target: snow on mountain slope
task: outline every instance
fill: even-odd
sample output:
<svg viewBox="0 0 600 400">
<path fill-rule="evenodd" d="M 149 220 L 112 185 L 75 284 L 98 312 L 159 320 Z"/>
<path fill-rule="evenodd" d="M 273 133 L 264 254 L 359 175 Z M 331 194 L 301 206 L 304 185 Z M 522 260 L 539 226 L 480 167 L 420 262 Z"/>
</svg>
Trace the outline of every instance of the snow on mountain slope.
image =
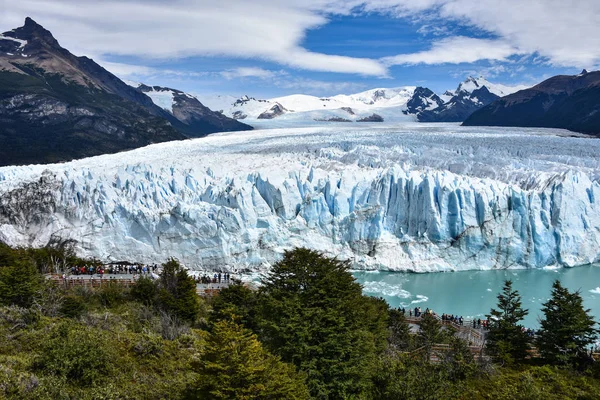
<svg viewBox="0 0 600 400">
<path fill-rule="evenodd" d="M 465 81 L 460 83 L 454 94 L 458 95 L 462 92 L 472 93 L 474 91 L 484 86 L 489 90 L 489 92 L 501 97 L 517 92 L 517 91 L 529 88 L 529 86 L 524 85 L 508 86 L 500 84 L 492 83 L 490 82 L 482 76 L 477 77 L 469 76 Z"/>
<path fill-rule="evenodd" d="M 405 105 L 411 98 L 416 88 L 415 86 L 406 86 L 408 87 L 392 88 L 381 88 L 373 89 L 353 95 L 339 95 L 332 97 L 332 100 L 336 100 L 345 103 L 353 105 L 360 108 L 363 104 L 369 106 L 375 105 L 380 108 L 389 107 L 400 107 Z"/>
<path fill-rule="evenodd" d="M 205 105 L 214 110 L 222 110 L 225 115 L 238 119 L 242 119 L 256 127 L 268 127 L 298 125 L 311 125 L 313 121 L 344 120 L 353 121 L 370 116 L 374 113 L 382 115 L 386 121 L 413 121 L 414 117 L 405 115 L 407 101 L 411 99 L 415 91 L 416 87 L 402 87 L 389 89 L 379 88 L 351 95 L 339 95 L 331 97 L 319 97 L 301 94 L 279 97 L 266 100 L 246 96 L 232 101 L 226 96 L 197 96 Z M 278 104 L 287 111 L 267 121 L 259 119 L 260 115 L 267 113 Z M 225 104 L 229 101 L 229 105 Z"/>
<path fill-rule="evenodd" d="M 150 88 L 149 90 L 144 92 L 147 96 L 149 96 L 156 105 L 172 113 L 173 113 L 173 108 L 175 92 L 171 90 L 166 88 L 162 88 L 158 90 L 154 88 Z"/>
<path fill-rule="evenodd" d="M 76 240 L 79 254 L 104 259 L 162 262 L 174 256 L 191 268 L 261 269 L 280 258 L 283 250 L 304 245 L 351 261 L 355 268 L 426 271 L 582 265 L 600 260 L 600 203 L 595 201 L 600 191 L 600 141 L 584 138 L 562 137 L 573 133 L 559 130 L 478 128 L 413 123 L 402 127 L 350 127 L 289 129 L 220 134 L 197 140 L 159 144 L 129 152 L 86 159 L 63 164 L 0 168 L 0 240 L 15 245 L 44 245 L 53 237 Z"/>
</svg>

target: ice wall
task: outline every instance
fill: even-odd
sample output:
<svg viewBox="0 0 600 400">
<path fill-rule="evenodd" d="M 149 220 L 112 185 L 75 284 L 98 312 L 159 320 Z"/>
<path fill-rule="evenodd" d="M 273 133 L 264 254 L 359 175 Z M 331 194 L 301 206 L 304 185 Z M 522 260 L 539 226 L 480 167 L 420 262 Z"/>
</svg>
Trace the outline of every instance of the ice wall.
<svg viewBox="0 0 600 400">
<path fill-rule="evenodd" d="M 583 170 L 570 169 L 544 174 L 532 170 L 532 177 L 519 183 L 457 174 L 444 169 L 416 167 L 391 163 L 367 166 L 355 161 L 341 162 L 355 147 L 332 158 L 329 150 L 313 153 L 225 151 L 214 154 L 207 148 L 193 148 L 193 142 L 186 142 L 192 149 L 181 144 L 158 145 L 123 155 L 104 156 L 60 165 L 0 169 L 0 239 L 10 244 L 42 246 L 53 237 L 75 240 L 80 254 L 108 260 L 160 262 L 174 256 L 191 268 L 261 269 L 278 259 L 284 250 L 297 246 L 306 246 L 352 261 L 354 268 L 426 271 L 581 265 L 598 261 L 600 257 L 600 210 L 596 198 L 600 189 L 598 183 Z"/>
</svg>

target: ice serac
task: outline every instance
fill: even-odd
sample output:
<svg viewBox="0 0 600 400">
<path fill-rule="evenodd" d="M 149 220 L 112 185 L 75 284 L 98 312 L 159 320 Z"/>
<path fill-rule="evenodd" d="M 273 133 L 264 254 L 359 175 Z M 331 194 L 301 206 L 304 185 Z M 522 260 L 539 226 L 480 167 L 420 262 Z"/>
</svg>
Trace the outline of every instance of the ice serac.
<svg viewBox="0 0 600 400">
<path fill-rule="evenodd" d="M 355 268 L 428 271 L 583 265 L 600 260 L 600 206 L 597 201 L 599 190 L 593 141 L 553 136 L 526 138 L 531 146 L 519 145 L 512 160 L 503 143 L 514 146 L 519 137 L 492 129 L 486 141 L 496 140 L 494 150 L 507 158 L 505 167 L 497 163 L 495 170 L 480 166 L 466 175 L 449 172 L 460 162 L 458 153 L 475 165 L 492 158 L 480 148 L 465 150 L 475 142 L 471 131 L 452 126 L 444 149 L 431 146 L 430 129 L 422 129 L 424 147 L 398 148 L 418 138 L 408 132 L 348 131 L 359 144 L 331 144 L 339 139 L 339 132 L 296 130 L 260 132 L 253 138 L 238 134 L 220 135 L 201 140 L 156 145 L 130 152 L 47 166 L 12 167 L 0 168 L 0 240 L 11 244 L 41 246 L 56 238 L 76 240 L 79 253 L 107 260 L 127 260 L 162 262 L 174 256 L 192 268 L 245 268 L 257 271 L 277 260 L 285 249 L 303 245 L 351 261 Z M 567 154 L 565 162 L 587 163 L 589 167 L 564 166 L 552 172 L 535 171 L 546 165 L 559 165 L 556 160 L 546 164 L 548 156 L 559 146 L 577 146 L 573 152 L 591 152 L 576 159 Z M 449 149 L 455 156 L 446 165 L 417 167 L 417 160 L 425 164 L 427 153 Z M 528 160 L 523 174 L 517 172 L 520 154 Z M 434 153 L 428 163 L 440 160 L 439 153 Z M 401 153 L 413 158 L 398 162 Z M 528 154 L 529 146 L 540 158 Z M 377 149 L 369 141 L 381 144 Z"/>
</svg>

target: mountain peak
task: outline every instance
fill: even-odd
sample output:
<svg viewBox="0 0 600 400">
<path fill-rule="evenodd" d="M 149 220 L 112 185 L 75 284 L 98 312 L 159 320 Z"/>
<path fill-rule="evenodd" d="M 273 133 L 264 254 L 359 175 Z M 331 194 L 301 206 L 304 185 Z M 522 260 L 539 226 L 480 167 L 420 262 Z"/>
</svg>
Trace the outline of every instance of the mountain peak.
<svg viewBox="0 0 600 400">
<path fill-rule="evenodd" d="M 32 27 L 38 28 L 38 27 L 43 29 L 44 28 L 30 17 L 26 17 L 25 20 L 24 27 Z"/>
<path fill-rule="evenodd" d="M 4 33 L 4 36 L 27 41 L 29 45 L 33 44 L 44 45 L 52 47 L 60 48 L 58 41 L 53 37 L 52 33 L 39 24 L 30 17 L 26 17 L 25 22 L 23 26 Z"/>
</svg>

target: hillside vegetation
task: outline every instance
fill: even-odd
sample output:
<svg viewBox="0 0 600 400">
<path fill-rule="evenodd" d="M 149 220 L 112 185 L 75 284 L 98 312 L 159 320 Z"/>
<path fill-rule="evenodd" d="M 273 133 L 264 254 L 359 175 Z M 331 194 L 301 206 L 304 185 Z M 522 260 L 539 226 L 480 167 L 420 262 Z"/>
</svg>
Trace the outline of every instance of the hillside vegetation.
<svg viewBox="0 0 600 400">
<path fill-rule="evenodd" d="M 474 359 L 466 344 L 432 318 L 423 318 L 419 335 L 412 335 L 402 312 L 390 308 L 383 300 L 365 296 L 344 263 L 303 248 L 290 251 L 273 268 L 258 291 L 236 283 L 211 300 L 197 297 L 195 283 L 175 259 L 163 265 L 159 279 L 140 278 L 131 289 L 113 283 L 94 289 L 81 287 L 66 289 L 41 274 L 97 261 L 77 259 L 66 243 L 42 249 L 14 249 L 0 245 L 0 399 L 468 399 L 595 399 L 600 397 L 600 368 L 576 344 L 569 357 L 532 359 L 506 356 L 515 353 L 504 341 L 512 341 L 520 311 L 497 326 L 493 358 Z M 581 324 L 586 314 L 577 313 L 577 298 L 556 286 L 552 299 L 565 299 Z M 518 306 L 518 294 L 507 288 L 498 308 Z M 431 363 L 427 356 L 432 343 L 447 343 L 447 351 L 437 354 L 439 362 Z M 544 343 L 562 339 L 546 334 Z M 560 303 L 547 304 L 556 311 L 562 309 Z M 554 354 L 546 346 L 543 354 Z"/>
</svg>

